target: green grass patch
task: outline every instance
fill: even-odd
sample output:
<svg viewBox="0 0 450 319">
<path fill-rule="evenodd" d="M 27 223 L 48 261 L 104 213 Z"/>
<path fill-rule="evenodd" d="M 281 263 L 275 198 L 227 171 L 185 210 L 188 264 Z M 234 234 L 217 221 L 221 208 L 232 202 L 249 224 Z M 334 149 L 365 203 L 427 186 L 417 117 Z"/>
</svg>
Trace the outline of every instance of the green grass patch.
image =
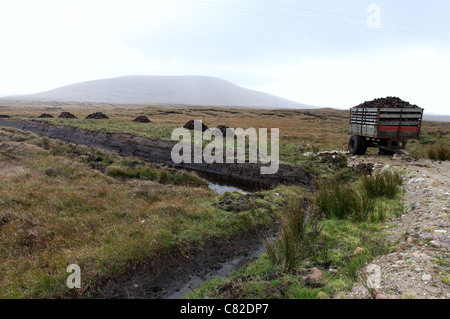
<svg viewBox="0 0 450 319">
<path fill-rule="evenodd" d="M 401 175 L 395 172 L 389 172 L 387 171 L 382 174 L 375 176 L 363 176 L 361 181 L 364 192 L 367 197 L 373 198 L 380 197 L 393 198 L 399 194 L 400 190 L 400 186 L 402 186 L 403 182 Z"/>
<path fill-rule="evenodd" d="M 350 290 L 359 278 L 360 269 L 376 257 L 390 252 L 392 248 L 386 239 L 381 222 L 388 218 L 397 217 L 403 212 L 403 204 L 398 190 L 380 193 L 378 187 L 394 184 L 398 189 L 402 178 L 390 172 L 364 181 L 363 177 L 352 183 L 347 183 L 335 179 L 328 183 L 321 184 L 321 188 L 317 191 L 312 202 L 317 204 L 304 212 L 301 204 L 305 194 L 289 194 L 285 198 L 288 204 L 282 207 L 281 229 L 279 238 L 274 242 L 266 243 L 266 253 L 249 265 L 224 278 L 217 278 L 194 290 L 185 298 L 255 298 L 324 299 L 333 297 L 339 292 Z M 316 282 L 305 281 L 303 277 L 305 270 L 314 267 L 320 269 L 324 275 Z M 338 272 L 328 273 L 330 268 L 336 269 Z M 324 214 L 327 218 L 323 219 Z"/>
<path fill-rule="evenodd" d="M 333 178 L 320 184 L 319 189 L 315 195 L 314 202 L 320 212 L 326 216 L 340 219 L 349 218 L 359 221 L 366 221 L 369 217 L 373 218 L 375 214 L 382 214 L 383 210 L 375 210 L 376 204 L 374 200 L 381 197 L 390 198 L 394 198 L 401 192 L 402 177 L 397 173 L 386 172 L 376 176 L 361 176 L 356 182 L 350 183 L 344 183 L 341 179 Z M 379 216 L 375 219 L 384 220 L 384 216 Z"/>
</svg>

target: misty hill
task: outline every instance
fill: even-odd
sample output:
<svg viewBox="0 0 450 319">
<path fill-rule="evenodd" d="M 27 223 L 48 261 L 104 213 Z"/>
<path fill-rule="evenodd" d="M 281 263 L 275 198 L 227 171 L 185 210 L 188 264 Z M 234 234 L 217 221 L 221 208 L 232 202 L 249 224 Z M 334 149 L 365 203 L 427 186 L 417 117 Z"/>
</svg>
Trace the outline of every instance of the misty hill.
<svg viewBox="0 0 450 319">
<path fill-rule="evenodd" d="M 423 120 L 428 121 L 445 122 L 450 122 L 450 116 L 448 115 L 430 114 L 428 114 L 424 112 L 423 119 Z"/>
<path fill-rule="evenodd" d="M 311 108 L 311 106 L 301 104 L 265 93 L 244 88 L 227 81 L 218 78 L 202 76 L 127 76 L 117 78 L 96 80 L 78 83 L 35 94 L 20 96 L 15 98 L 30 100 L 53 101 L 98 102 L 133 104 L 176 104 L 222 106 L 259 107 L 288 108 L 296 107 Z"/>
</svg>

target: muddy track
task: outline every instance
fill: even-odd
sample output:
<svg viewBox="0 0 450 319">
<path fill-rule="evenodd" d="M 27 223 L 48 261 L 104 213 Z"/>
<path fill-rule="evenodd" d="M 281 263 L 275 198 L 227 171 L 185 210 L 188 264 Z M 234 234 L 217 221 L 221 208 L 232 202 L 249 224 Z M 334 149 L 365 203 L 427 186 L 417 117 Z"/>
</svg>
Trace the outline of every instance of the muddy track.
<svg viewBox="0 0 450 319">
<path fill-rule="evenodd" d="M 12 119 L 0 119 L 0 126 L 4 126 L 32 132 L 41 136 L 45 136 L 78 145 L 99 147 L 107 151 L 111 151 L 124 156 L 135 156 L 151 162 L 159 163 L 172 167 L 195 171 L 201 175 L 210 179 L 220 179 L 234 186 L 246 186 L 246 188 L 265 188 L 282 184 L 296 185 L 309 188 L 313 180 L 313 176 L 299 166 L 280 164 L 278 173 L 271 175 L 260 175 L 261 164 L 240 164 L 236 163 L 228 164 L 208 164 L 204 162 L 199 164 L 191 163 L 174 164 L 171 158 L 171 151 L 176 142 L 145 138 L 145 137 L 121 133 L 110 133 L 99 131 L 89 131 L 74 127 L 54 125 L 44 121 L 31 121 Z"/>
<path fill-rule="evenodd" d="M 277 225 L 272 226 L 257 226 L 253 230 L 247 231 L 225 238 L 217 238 L 208 240 L 200 245 L 195 245 L 183 251 L 175 250 L 147 261 L 102 284 L 97 289 L 86 293 L 87 297 L 99 299 L 179 299 L 195 287 L 214 277 L 227 275 L 232 271 L 242 266 L 263 253 L 264 249 L 263 241 L 276 235 Z"/>
</svg>

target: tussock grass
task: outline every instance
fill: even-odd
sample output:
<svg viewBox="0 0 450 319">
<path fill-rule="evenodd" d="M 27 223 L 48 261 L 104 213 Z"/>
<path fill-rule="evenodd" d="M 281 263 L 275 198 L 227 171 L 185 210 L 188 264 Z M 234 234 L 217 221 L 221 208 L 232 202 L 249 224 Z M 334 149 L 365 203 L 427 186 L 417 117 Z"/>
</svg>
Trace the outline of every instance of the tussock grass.
<svg viewBox="0 0 450 319">
<path fill-rule="evenodd" d="M 400 187 L 403 183 L 402 178 L 398 173 L 384 172 L 383 174 L 375 176 L 363 176 L 353 183 L 346 183 L 339 179 L 334 178 L 319 185 L 319 190 L 315 193 L 314 202 L 320 212 L 329 217 L 341 219 L 347 218 L 351 218 L 358 221 L 364 221 L 370 218 L 373 220 L 384 220 L 383 212 L 380 210 L 375 210 L 376 205 L 373 199 L 381 197 L 392 199 L 400 193 Z"/>
<path fill-rule="evenodd" d="M 393 198 L 399 194 L 400 190 L 399 186 L 402 186 L 403 180 L 400 174 L 396 172 L 389 172 L 387 171 L 382 174 L 375 176 L 363 176 L 361 180 L 362 185 L 364 192 L 367 197 L 373 198 L 380 197 Z"/>
<path fill-rule="evenodd" d="M 336 179 L 331 179 L 331 181 L 325 182 L 320 185 L 318 190 L 315 195 L 314 199 L 314 203 L 318 208 L 321 213 L 330 218 L 344 219 L 350 217 L 359 220 L 363 220 L 366 218 L 367 212 L 373 209 L 373 202 L 362 192 L 353 185 L 348 183 L 344 183 L 340 180 Z"/>
<path fill-rule="evenodd" d="M 320 234 L 321 230 L 321 226 L 319 223 L 319 217 L 316 212 L 312 210 L 305 212 L 301 205 L 301 200 L 291 198 L 286 206 L 286 214 L 282 219 L 282 225 L 279 238 L 275 243 L 265 242 L 266 252 L 269 260 L 283 272 L 287 272 L 293 269 L 298 264 L 299 260 L 306 258 L 314 253 L 314 242 Z"/>
<path fill-rule="evenodd" d="M 435 161 L 445 161 L 450 160 L 450 148 L 440 144 L 438 144 L 428 148 L 427 153 L 428 158 Z"/>
</svg>

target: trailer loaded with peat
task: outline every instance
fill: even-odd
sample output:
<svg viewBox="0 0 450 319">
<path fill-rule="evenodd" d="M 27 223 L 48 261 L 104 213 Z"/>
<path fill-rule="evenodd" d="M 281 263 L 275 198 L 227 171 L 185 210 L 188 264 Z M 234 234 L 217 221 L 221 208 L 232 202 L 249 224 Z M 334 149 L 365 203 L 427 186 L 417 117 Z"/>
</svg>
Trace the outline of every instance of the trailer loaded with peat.
<svg viewBox="0 0 450 319">
<path fill-rule="evenodd" d="M 350 109 L 350 134 L 352 135 L 349 142 L 349 152 L 354 155 L 364 155 L 369 147 L 378 147 L 380 155 L 391 155 L 395 153 L 399 153 L 404 150 L 409 139 L 419 139 L 423 115 L 423 109 L 395 97 L 388 97 L 364 103 Z"/>
</svg>

